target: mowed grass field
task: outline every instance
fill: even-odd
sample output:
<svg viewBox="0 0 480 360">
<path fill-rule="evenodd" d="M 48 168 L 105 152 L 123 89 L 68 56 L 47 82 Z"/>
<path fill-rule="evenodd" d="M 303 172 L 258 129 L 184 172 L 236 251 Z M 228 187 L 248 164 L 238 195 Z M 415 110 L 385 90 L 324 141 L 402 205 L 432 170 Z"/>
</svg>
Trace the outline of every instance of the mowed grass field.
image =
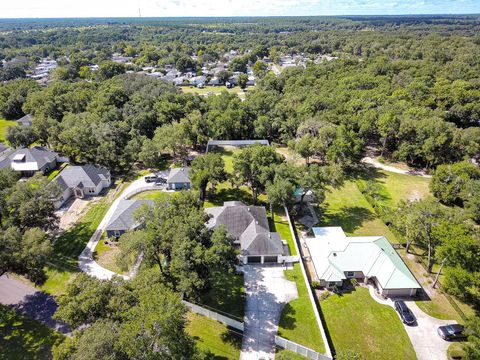
<svg viewBox="0 0 480 360">
<path fill-rule="evenodd" d="M 333 295 L 320 303 L 326 323 L 337 353 L 349 350 L 363 355 L 368 360 L 388 360 L 392 359 L 405 360 L 416 360 L 416 354 L 404 328 L 395 311 L 392 307 L 377 303 L 371 296 L 367 288 L 356 287 L 354 291 L 340 295 Z"/>
<path fill-rule="evenodd" d="M 1 119 L 0 120 L 0 142 L 4 142 L 6 139 L 7 134 L 8 132 L 8 128 L 17 124 L 16 121 L 12 121 Z"/>
<path fill-rule="evenodd" d="M 221 360 L 234 360 L 239 359 L 242 340 L 242 335 L 230 330 L 223 324 L 216 321 L 200 315 L 192 313 L 189 313 L 188 317 L 189 323 L 186 329 L 187 333 L 191 335 L 194 338 L 199 349 L 209 352 L 208 359 Z"/>
</svg>

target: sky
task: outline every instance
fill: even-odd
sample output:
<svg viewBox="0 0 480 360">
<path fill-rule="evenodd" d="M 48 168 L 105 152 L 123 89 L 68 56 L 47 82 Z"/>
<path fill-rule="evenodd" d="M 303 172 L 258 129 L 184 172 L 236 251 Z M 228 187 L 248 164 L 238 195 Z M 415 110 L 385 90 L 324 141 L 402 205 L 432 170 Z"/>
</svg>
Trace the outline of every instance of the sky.
<svg viewBox="0 0 480 360">
<path fill-rule="evenodd" d="M 139 17 L 139 8 L 142 17 L 226 16 L 292 16 L 315 15 L 370 15 L 431 14 L 457 14 L 480 13 L 480 0 L 0 0 L 0 18 L 40 18 L 71 17 Z"/>
</svg>

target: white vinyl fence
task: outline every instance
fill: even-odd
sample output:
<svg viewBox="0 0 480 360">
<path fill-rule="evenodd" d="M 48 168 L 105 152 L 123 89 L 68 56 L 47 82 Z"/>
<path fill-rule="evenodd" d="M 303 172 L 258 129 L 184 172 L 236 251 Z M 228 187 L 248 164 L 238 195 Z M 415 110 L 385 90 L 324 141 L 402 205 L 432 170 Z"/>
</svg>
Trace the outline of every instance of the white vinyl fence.
<svg viewBox="0 0 480 360">
<path fill-rule="evenodd" d="M 275 336 L 275 344 L 280 347 L 289 350 L 305 357 L 309 359 L 318 360 L 332 360 L 332 358 L 325 355 L 319 353 L 302 345 L 296 343 L 286 339 L 279 336 Z"/>
<path fill-rule="evenodd" d="M 243 332 L 244 330 L 244 325 L 243 323 L 218 313 L 189 302 L 183 300 L 182 302 L 193 312 L 207 317 L 215 320 L 219 322 Z"/>
</svg>

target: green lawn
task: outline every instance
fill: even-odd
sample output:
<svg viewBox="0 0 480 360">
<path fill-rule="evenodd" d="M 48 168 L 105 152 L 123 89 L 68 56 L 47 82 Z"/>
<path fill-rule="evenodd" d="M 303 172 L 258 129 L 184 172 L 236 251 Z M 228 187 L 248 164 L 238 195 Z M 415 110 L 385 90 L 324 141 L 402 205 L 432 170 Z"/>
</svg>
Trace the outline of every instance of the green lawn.
<svg viewBox="0 0 480 360">
<path fill-rule="evenodd" d="M 51 349 L 54 344 L 61 341 L 63 336 L 38 322 L 24 317 L 12 310 L 0 304 L 0 358 L 6 360 L 29 359 L 47 359 L 51 358 Z"/>
<path fill-rule="evenodd" d="M 283 208 L 274 208 L 274 221 L 272 222 L 271 215 L 269 212 L 269 224 L 271 232 L 278 232 L 282 240 L 286 240 L 287 241 L 291 256 L 297 254 L 296 249 L 294 245 L 294 241 L 292 237 L 287 217 Z"/>
<path fill-rule="evenodd" d="M 357 287 L 353 292 L 340 295 L 333 295 L 320 303 L 327 325 L 330 334 L 337 352 L 349 350 L 363 354 L 366 359 L 373 360 L 384 360 L 397 359 L 401 360 L 416 359 L 415 353 L 404 327 L 394 309 L 388 306 L 377 303 L 370 295 L 368 289 Z"/>
<path fill-rule="evenodd" d="M 8 128 L 17 124 L 16 121 L 11 121 L 0 119 L 0 142 L 2 142 L 6 140 L 6 137 L 8 132 Z"/>
<path fill-rule="evenodd" d="M 96 247 L 93 255 L 96 262 L 103 267 L 109 270 L 119 274 L 126 273 L 117 265 L 116 260 L 116 256 L 120 253 L 120 249 L 116 246 L 110 246 L 105 243 L 105 237 L 99 241 Z M 131 262 L 133 265 L 133 258 Z"/>
<path fill-rule="evenodd" d="M 91 205 L 87 212 L 73 227 L 62 234 L 57 238 L 54 244 L 54 256 L 52 262 L 46 267 L 47 280 L 41 287 L 42 290 L 54 295 L 58 295 L 63 293 L 69 280 L 77 274 L 80 270 L 77 263 L 78 257 L 91 237 L 111 204 L 107 204 L 106 199 L 100 201 Z"/>
<path fill-rule="evenodd" d="M 380 184 L 382 199 L 379 201 L 384 205 L 391 207 L 395 206 L 400 200 L 415 200 L 424 198 L 430 196 L 430 192 L 429 187 L 430 179 L 418 176 L 414 176 L 405 174 L 400 174 L 376 169 L 372 169 L 367 172 L 362 173 L 357 181 L 360 183 L 364 183 L 368 180 L 374 180 Z"/>
<path fill-rule="evenodd" d="M 159 190 L 150 190 L 152 191 L 147 191 L 140 193 L 136 195 L 131 198 L 133 200 L 152 200 L 165 199 L 169 198 L 172 194 L 176 194 L 175 193 L 171 193 Z"/>
<path fill-rule="evenodd" d="M 189 313 L 188 317 L 189 321 L 186 331 L 194 338 L 199 349 L 210 352 L 210 355 L 207 359 L 221 360 L 226 359 L 239 359 L 242 340 L 242 336 L 228 330 L 226 326 L 216 321 L 194 313 Z"/>
<path fill-rule="evenodd" d="M 209 292 L 201 296 L 200 302 L 214 310 L 225 313 L 237 318 L 239 321 L 243 321 L 245 300 L 245 292 L 243 275 L 239 275 L 234 273 L 224 273 L 222 274 L 218 274 L 212 281 L 212 287 Z"/>
<path fill-rule="evenodd" d="M 283 309 L 279 325 L 278 335 L 295 342 L 310 348 L 320 353 L 324 353 L 325 349 L 320 332 L 308 294 L 306 286 L 301 269 L 300 264 L 296 263 L 293 269 L 285 271 L 285 275 L 287 279 L 295 282 L 297 287 L 299 298 L 288 303 Z"/>
<path fill-rule="evenodd" d="M 372 235 L 385 236 L 389 241 L 393 243 L 397 242 L 396 237 L 382 221 L 376 217 L 373 209 L 359 190 L 354 181 L 346 181 L 343 187 L 338 189 L 334 189 L 326 194 L 326 198 L 320 209 L 317 209 L 320 221 L 320 226 L 341 226 L 348 235 L 365 236 Z"/>
</svg>

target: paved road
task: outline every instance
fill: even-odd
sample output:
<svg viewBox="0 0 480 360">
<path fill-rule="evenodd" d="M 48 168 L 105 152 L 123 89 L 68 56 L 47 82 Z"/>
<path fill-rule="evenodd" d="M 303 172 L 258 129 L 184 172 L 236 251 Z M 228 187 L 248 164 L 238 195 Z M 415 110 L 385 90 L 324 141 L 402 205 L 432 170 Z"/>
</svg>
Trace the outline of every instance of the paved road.
<svg viewBox="0 0 480 360">
<path fill-rule="evenodd" d="M 66 324 L 60 321 L 54 320 L 52 317 L 58 306 L 53 296 L 47 294 L 23 283 L 11 277 L 5 275 L 0 278 L 0 303 L 7 305 L 28 317 L 43 323 L 48 326 L 66 335 L 71 335 L 71 328 Z"/>
<path fill-rule="evenodd" d="M 403 325 L 409 337 L 417 356 L 417 360 L 447 360 L 447 348 L 451 343 L 440 338 L 437 333 L 437 327 L 448 324 L 457 323 L 453 320 L 442 320 L 431 317 L 422 311 L 412 299 L 403 299 L 414 315 L 417 321 L 414 326 Z M 370 293 L 376 301 L 385 305 L 393 307 L 394 304 L 392 299 L 380 300 L 374 293 L 373 287 L 369 286 Z"/>
<path fill-rule="evenodd" d="M 278 324 L 283 307 L 292 300 L 298 298 L 296 283 L 286 280 L 282 266 L 273 266 L 247 265 L 243 267 L 246 292 L 246 307 L 244 323 L 245 327 L 240 358 L 240 360 L 245 360 L 274 359 L 275 353 L 275 343 L 274 338 L 278 329 Z"/>
<path fill-rule="evenodd" d="M 78 263 L 81 270 L 93 277 L 106 280 L 111 278 L 114 276 L 120 276 L 125 279 L 129 279 L 138 266 L 135 266 L 131 274 L 129 275 L 120 275 L 102 267 L 93 258 L 93 253 L 104 231 L 121 200 L 128 199 L 137 193 L 142 190 L 152 190 L 159 187 L 152 183 L 145 183 L 145 176 L 144 176 L 134 181 L 124 190 L 113 203 L 102 220 L 83 251 L 82 252 L 79 257 Z"/>
</svg>

